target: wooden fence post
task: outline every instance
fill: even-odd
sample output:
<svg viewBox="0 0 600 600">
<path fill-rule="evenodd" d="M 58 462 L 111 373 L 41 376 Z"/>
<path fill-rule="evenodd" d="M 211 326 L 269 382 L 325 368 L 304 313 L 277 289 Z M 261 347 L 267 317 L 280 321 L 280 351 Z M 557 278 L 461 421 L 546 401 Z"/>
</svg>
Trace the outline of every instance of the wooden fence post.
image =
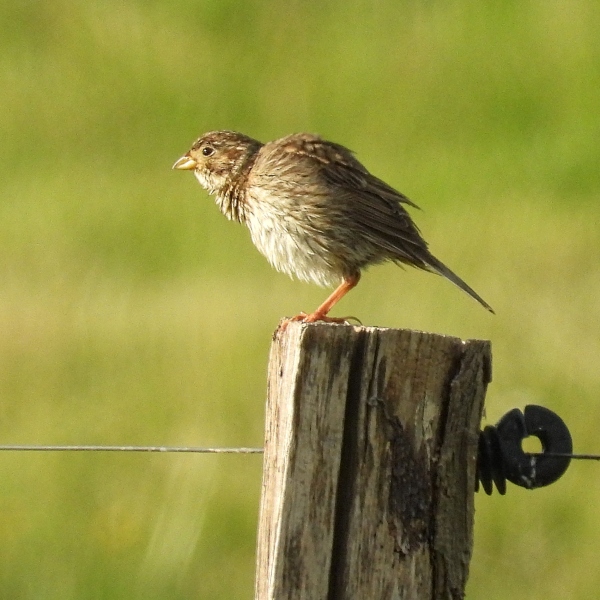
<svg viewBox="0 0 600 600">
<path fill-rule="evenodd" d="M 489 342 L 456 338 L 414 331 L 291 322 L 276 332 L 271 350 L 268 385 L 263 483 L 258 533 L 256 600 L 447 600 L 463 599 L 472 547 L 473 509 L 477 439 L 486 387 L 491 378 L 491 354 Z"/>
</svg>

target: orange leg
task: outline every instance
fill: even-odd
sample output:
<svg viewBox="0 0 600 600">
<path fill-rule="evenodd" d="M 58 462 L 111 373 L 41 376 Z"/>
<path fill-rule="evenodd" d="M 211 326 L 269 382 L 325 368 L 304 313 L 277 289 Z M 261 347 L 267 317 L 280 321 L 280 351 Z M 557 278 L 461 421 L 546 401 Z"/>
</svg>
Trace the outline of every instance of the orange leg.
<svg viewBox="0 0 600 600">
<path fill-rule="evenodd" d="M 345 323 L 348 318 L 336 318 L 327 316 L 329 312 L 337 302 L 343 298 L 347 293 L 357 285 L 360 279 L 360 272 L 359 274 L 345 278 L 342 282 L 322 304 L 312 313 L 307 315 L 303 313 L 291 318 L 292 321 L 301 321 L 306 323 L 310 323 L 318 321 L 322 321 L 336 323 Z"/>
</svg>

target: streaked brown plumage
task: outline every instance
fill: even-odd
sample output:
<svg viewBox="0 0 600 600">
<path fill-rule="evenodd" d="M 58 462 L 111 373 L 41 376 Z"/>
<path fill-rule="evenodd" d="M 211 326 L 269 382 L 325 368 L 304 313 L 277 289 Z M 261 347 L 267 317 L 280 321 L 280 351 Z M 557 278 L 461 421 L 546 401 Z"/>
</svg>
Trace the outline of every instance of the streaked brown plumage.
<svg viewBox="0 0 600 600">
<path fill-rule="evenodd" d="M 265 144 L 239 133 L 228 131 L 213 131 L 205 134 L 194 143 L 190 151 L 174 164 L 175 169 L 193 170 L 200 184 L 216 198 L 216 203 L 227 218 L 247 225 L 255 245 L 276 269 L 293 276 L 325 286 L 340 283 L 334 292 L 311 314 L 301 314 L 293 319 L 309 322 L 320 320 L 339 322 L 344 320 L 327 317 L 328 312 L 359 281 L 362 268 L 388 260 L 411 265 L 444 276 L 470 295 L 492 313 L 492 308 L 469 286 L 429 252 L 428 246 L 403 205 L 417 206 L 406 197 L 367 171 L 348 149 L 311 134 L 295 134 Z"/>
</svg>

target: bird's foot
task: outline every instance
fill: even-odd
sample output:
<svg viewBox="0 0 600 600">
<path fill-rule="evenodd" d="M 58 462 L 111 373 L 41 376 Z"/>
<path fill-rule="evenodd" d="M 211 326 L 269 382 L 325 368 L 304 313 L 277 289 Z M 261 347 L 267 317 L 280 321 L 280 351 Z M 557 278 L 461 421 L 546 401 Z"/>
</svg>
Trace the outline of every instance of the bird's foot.
<svg viewBox="0 0 600 600">
<path fill-rule="evenodd" d="M 287 320 L 291 322 L 300 322 L 307 323 L 322 322 L 338 324 L 350 324 L 348 320 L 354 320 L 361 324 L 360 320 L 357 318 L 352 316 L 342 317 L 331 317 L 317 311 L 313 313 L 309 314 L 302 312 L 295 316 Z"/>
</svg>

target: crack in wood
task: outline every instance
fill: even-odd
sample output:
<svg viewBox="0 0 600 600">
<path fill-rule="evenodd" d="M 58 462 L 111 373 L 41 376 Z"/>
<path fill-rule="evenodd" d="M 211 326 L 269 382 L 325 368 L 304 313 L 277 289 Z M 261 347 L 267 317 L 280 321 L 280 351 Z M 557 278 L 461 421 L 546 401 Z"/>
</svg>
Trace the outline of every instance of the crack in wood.
<svg viewBox="0 0 600 600">
<path fill-rule="evenodd" d="M 344 573 L 344 567 L 347 562 L 348 539 L 351 516 L 352 500 L 355 494 L 355 488 L 358 465 L 357 446 L 360 404 L 363 384 L 363 375 L 365 367 L 366 337 L 363 332 L 359 332 L 353 342 L 352 356 L 350 362 L 343 435 L 337 491 L 335 519 L 333 537 L 330 575 L 329 582 L 328 599 L 333 600 L 340 597 L 339 590 Z"/>
</svg>

